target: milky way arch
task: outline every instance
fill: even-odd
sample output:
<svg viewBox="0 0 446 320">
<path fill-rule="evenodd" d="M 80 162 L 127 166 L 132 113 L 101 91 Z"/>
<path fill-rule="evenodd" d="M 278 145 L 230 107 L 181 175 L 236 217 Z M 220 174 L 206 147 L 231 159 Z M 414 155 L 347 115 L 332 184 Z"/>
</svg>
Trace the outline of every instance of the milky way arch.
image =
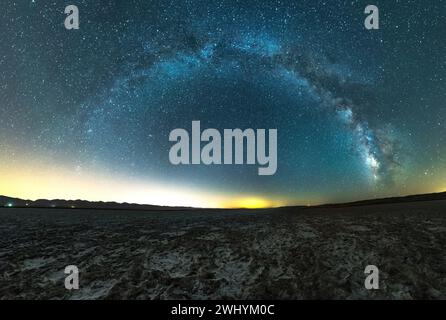
<svg viewBox="0 0 446 320">
<path fill-rule="evenodd" d="M 141 51 L 127 63 L 121 76 L 116 79 L 111 86 L 93 100 L 86 102 L 81 109 L 84 117 L 88 119 L 83 130 L 87 144 L 94 146 L 93 154 L 115 152 L 114 144 L 118 143 L 125 157 L 130 157 L 140 151 L 131 140 L 148 142 L 165 138 L 166 141 L 153 141 L 154 145 L 158 145 L 158 149 L 166 149 L 167 134 L 156 137 L 157 132 L 167 132 L 181 125 L 175 126 L 175 108 L 171 110 L 156 105 L 159 98 L 169 94 L 170 88 L 179 82 L 187 83 L 214 74 L 223 78 L 233 76 L 236 72 L 253 82 L 263 81 L 263 75 L 269 74 L 303 92 L 317 102 L 317 107 L 326 110 L 349 130 L 354 141 L 354 152 L 359 155 L 373 183 L 388 182 L 392 180 L 398 165 L 397 144 L 390 130 L 384 126 L 380 128 L 372 128 L 361 113 L 361 108 L 373 98 L 373 94 L 368 87 L 367 78 L 362 75 L 357 76 L 347 65 L 331 61 L 323 55 L 312 52 L 299 45 L 282 45 L 280 41 L 265 33 L 248 32 L 243 34 L 219 36 L 209 35 L 204 39 L 188 34 L 171 42 L 164 39 L 141 40 Z M 151 150 L 148 161 L 152 161 L 155 168 L 162 161 L 163 157 L 153 155 Z M 162 128 L 163 123 L 160 118 L 169 114 L 174 118 L 169 122 L 170 128 Z M 184 115 L 184 111 L 179 111 L 179 115 Z M 198 121 L 200 115 L 195 115 Z"/>
</svg>

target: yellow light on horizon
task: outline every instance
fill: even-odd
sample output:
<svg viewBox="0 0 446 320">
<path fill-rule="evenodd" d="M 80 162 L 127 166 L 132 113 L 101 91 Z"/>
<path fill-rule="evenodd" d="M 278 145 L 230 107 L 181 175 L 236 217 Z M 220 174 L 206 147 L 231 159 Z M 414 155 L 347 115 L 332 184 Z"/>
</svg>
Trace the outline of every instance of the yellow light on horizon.
<svg viewBox="0 0 446 320">
<path fill-rule="evenodd" d="M 253 209 L 266 208 L 273 207 L 274 203 L 266 199 L 265 199 L 258 197 L 248 197 L 244 198 L 241 198 L 230 201 L 224 205 L 224 207 L 229 208 L 240 208 Z"/>
<path fill-rule="evenodd" d="M 158 181 L 154 179 L 129 177 L 122 173 L 114 173 L 112 177 L 107 171 L 85 168 L 81 172 L 68 164 L 60 165 L 45 159 L 41 160 L 34 158 L 30 161 L 25 155 L 22 159 L 0 166 L 0 195 L 21 198 L 25 200 L 52 199 L 99 201 L 109 201 L 168 206 L 177 206 L 211 208 L 246 208 L 250 209 L 275 207 L 282 206 L 289 203 L 287 199 L 265 198 L 258 195 L 244 195 L 221 192 L 214 192 L 210 189 L 204 191 L 202 187 L 192 187 L 185 185 L 179 185 L 166 181 Z"/>
<path fill-rule="evenodd" d="M 168 206 L 205 207 L 218 207 L 222 200 L 222 195 L 190 189 L 186 187 L 176 186 L 154 181 L 147 182 L 128 178 L 124 176 L 107 177 L 98 173 L 87 172 L 80 174 L 69 170 L 42 166 L 18 166 L 7 170 L 0 167 L 0 195 L 20 198 L 28 200 L 47 199 L 54 199 L 75 200 L 80 199 L 90 201 L 109 201 Z"/>
</svg>

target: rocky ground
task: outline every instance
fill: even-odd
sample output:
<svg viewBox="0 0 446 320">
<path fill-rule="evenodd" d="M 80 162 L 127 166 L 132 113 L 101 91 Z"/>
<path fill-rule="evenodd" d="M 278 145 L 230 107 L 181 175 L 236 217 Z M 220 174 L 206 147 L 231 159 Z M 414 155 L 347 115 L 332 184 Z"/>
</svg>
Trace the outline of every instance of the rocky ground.
<svg viewBox="0 0 446 320">
<path fill-rule="evenodd" d="M 446 200 L 340 208 L 297 208 L 262 210 L 199 210 L 191 212 L 141 212 L 102 210 L 26 209 L 0 208 L 0 299 L 294 299 L 446 299 Z M 68 265 L 77 265 L 80 272 L 80 290 L 69 291 L 64 288 L 64 268 Z M 380 290 L 366 290 L 364 286 L 364 268 L 372 263 L 380 269 Z"/>
</svg>

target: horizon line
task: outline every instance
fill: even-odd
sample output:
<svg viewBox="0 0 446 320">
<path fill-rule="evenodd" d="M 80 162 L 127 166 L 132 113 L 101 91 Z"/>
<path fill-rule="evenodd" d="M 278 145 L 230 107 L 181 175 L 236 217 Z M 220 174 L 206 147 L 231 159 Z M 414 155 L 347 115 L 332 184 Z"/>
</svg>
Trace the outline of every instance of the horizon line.
<svg viewBox="0 0 446 320">
<path fill-rule="evenodd" d="M 148 206 L 162 208 L 185 209 L 201 209 L 224 210 L 236 210 L 241 209 L 248 210 L 271 209 L 302 207 L 319 207 L 340 206 L 344 206 L 381 201 L 412 198 L 437 195 L 446 194 L 446 191 L 439 191 L 441 192 L 436 192 L 416 194 L 410 194 L 377 198 L 369 198 L 344 202 L 330 202 L 313 205 L 309 204 L 276 206 L 258 208 L 238 207 L 231 208 L 217 207 L 203 207 L 181 206 L 157 205 L 146 203 L 146 204 L 125 202 L 107 201 L 101 200 L 97 201 L 93 201 L 81 199 L 63 199 L 57 198 L 55 199 L 41 198 L 34 200 L 26 199 L 4 195 L 0 195 L 0 197 L 8 198 L 16 200 L 33 202 L 42 201 L 55 202 L 53 201 L 76 202 L 82 202 L 94 204 L 99 204 L 101 203 L 118 205 L 122 206 L 126 205 L 138 207 Z M 25 208 L 28 206 L 14 206 L 13 204 L 9 206 L 6 204 L 0 207 L 15 207 Z M 43 208 L 68 208 L 66 207 L 59 207 L 56 206 L 52 207 L 40 207 Z M 72 205 L 71 209 L 76 209 Z M 425 199 L 428 200 L 435 200 L 433 199 Z M 422 201 L 424 199 L 418 199 Z M 34 208 L 31 205 L 30 208 Z M 130 207 L 128 210 L 132 210 Z"/>
</svg>

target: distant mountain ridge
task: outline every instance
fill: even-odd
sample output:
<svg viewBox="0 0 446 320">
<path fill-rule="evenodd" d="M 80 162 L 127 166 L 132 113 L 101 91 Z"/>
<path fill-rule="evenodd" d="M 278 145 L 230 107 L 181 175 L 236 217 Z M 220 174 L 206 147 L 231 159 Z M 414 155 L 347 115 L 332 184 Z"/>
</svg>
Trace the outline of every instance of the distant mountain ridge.
<svg viewBox="0 0 446 320">
<path fill-rule="evenodd" d="M 175 207 L 151 205 L 145 205 L 130 203 L 122 203 L 112 202 L 77 200 L 68 200 L 56 199 L 52 200 L 44 199 L 39 199 L 35 201 L 9 197 L 0 195 L 0 207 L 39 208 L 60 208 L 83 209 L 108 209 L 131 210 L 178 210 L 193 209 L 189 207 Z"/>
<path fill-rule="evenodd" d="M 332 204 L 328 204 L 320 205 L 320 207 L 338 207 L 357 206 L 379 204 L 386 204 L 395 203 L 410 202 L 427 201 L 446 200 L 446 192 L 441 192 L 439 193 L 433 193 L 413 195 L 394 197 L 383 198 L 362 200 L 358 201 L 343 203 Z"/>
<path fill-rule="evenodd" d="M 45 199 L 41 199 L 33 201 L 10 197 L 0 195 L 0 207 L 41 208 L 61 208 L 84 209 L 105 209 L 128 210 L 163 210 L 167 211 L 172 210 L 181 210 L 196 209 L 198 208 L 186 207 L 177 207 L 150 205 L 146 205 L 130 203 L 104 202 L 100 201 L 96 202 L 83 200 L 65 200 L 57 199 L 51 200 Z M 316 206 L 319 207 L 345 207 L 356 206 L 410 202 L 425 201 L 446 200 L 446 192 L 442 192 L 440 193 L 434 193 L 385 198 L 364 200 L 352 202 L 332 204 L 327 204 Z M 302 206 L 293 206 L 296 207 L 304 207 Z"/>
</svg>

